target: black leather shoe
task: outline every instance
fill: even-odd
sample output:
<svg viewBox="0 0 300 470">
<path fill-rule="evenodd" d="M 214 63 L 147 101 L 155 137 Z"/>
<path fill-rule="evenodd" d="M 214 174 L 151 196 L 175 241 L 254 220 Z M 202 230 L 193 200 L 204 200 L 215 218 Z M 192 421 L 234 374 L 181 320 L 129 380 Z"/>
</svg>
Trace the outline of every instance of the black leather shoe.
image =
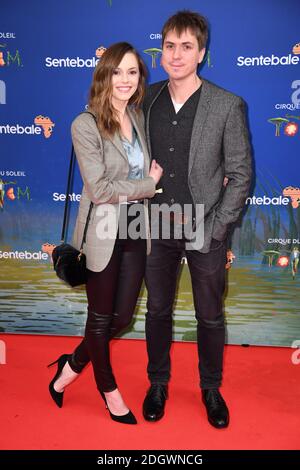
<svg viewBox="0 0 300 470">
<path fill-rule="evenodd" d="M 168 397 L 167 385 L 161 384 L 152 384 L 148 391 L 143 404 L 143 415 L 145 420 L 154 422 L 160 420 L 164 415 L 165 402 Z"/>
<path fill-rule="evenodd" d="M 203 389 L 202 392 L 202 399 L 207 411 L 208 420 L 211 425 L 217 428 L 226 428 L 229 424 L 229 412 L 225 402 L 221 394 L 218 389 Z"/>
</svg>

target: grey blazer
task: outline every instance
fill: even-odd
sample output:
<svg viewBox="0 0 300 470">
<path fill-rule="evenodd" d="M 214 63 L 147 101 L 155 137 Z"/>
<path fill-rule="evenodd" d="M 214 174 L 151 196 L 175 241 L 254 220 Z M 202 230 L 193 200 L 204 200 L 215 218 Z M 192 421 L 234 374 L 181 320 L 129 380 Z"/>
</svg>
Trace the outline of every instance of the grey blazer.
<svg viewBox="0 0 300 470">
<path fill-rule="evenodd" d="M 237 220 L 243 208 L 250 187 L 252 172 L 251 150 L 245 114 L 245 103 L 241 98 L 217 86 L 206 80 L 202 79 L 202 88 L 199 101 L 194 120 L 189 154 L 188 183 L 194 204 L 204 204 L 204 242 L 200 252 L 207 253 L 210 247 L 211 239 L 224 240 L 227 235 L 229 226 Z M 168 80 L 151 85 L 148 89 L 144 103 L 144 110 L 146 118 L 146 135 L 151 155 L 151 146 L 149 124 L 151 108 L 162 91 L 167 86 Z M 225 174 L 229 180 L 225 189 L 223 184 Z M 203 220 L 197 220 L 198 229 Z"/>
<path fill-rule="evenodd" d="M 119 136 L 115 135 L 112 139 L 106 139 L 100 136 L 99 132 L 94 119 L 89 113 L 83 113 L 76 117 L 71 126 L 72 139 L 83 182 L 83 188 L 76 222 L 72 242 L 73 246 L 79 249 L 82 239 L 87 215 L 91 200 L 94 204 L 88 228 L 86 240 L 83 249 L 87 259 L 87 269 L 94 271 L 102 271 L 107 265 L 112 255 L 118 228 L 119 202 L 121 197 L 129 200 L 140 200 L 145 203 L 146 227 L 148 227 L 147 201 L 143 199 L 153 197 L 155 193 L 155 180 L 149 176 L 149 157 L 144 132 L 144 126 L 142 113 L 138 114 L 135 110 L 127 108 L 133 125 L 137 132 L 141 145 L 144 157 L 144 180 L 128 180 L 129 166 L 127 157 Z M 149 233 L 147 228 L 147 253 L 150 253 L 150 242 Z M 109 220 L 109 229 L 105 223 Z"/>
</svg>

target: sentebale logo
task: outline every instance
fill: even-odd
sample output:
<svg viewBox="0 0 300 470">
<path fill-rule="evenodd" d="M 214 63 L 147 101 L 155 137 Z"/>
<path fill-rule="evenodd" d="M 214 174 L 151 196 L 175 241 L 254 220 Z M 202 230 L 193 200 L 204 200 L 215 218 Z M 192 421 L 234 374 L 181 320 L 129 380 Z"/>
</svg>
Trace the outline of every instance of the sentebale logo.
<svg viewBox="0 0 300 470">
<path fill-rule="evenodd" d="M 283 195 L 286 197 L 290 197 L 291 199 L 291 204 L 294 209 L 296 209 L 299 207 L 300 203 L 300 188 L 291 186 L 289 186 L 283 189 Z"/>
<path fill-rule="evenodd" d="M 45 117 L 41 115 L 39 115 L 34 118 L 34 124 L 28 125 L 20 125 L 19 123 L 12 125 L 8 124 L 4 125 L 0 125 L 0 134 L 7 134 L 28 135 L 40 135 L 42 132 L 45 138 L 49 138 L 52 134 L 53 128 L 55 125 L 53 121 L 49 117 Z"/>
<path fill-rule="evenodd" d="M 95 57 L 88 58 L 76 57 L 68 57 L 62 58 L 50 57 L 46 57 L 45 62 L 45 66 L 48 68 L 85 68 L 83 67 L 91 68 L 95 68 L 99 60 L 102 56 L 106 49 L 104 46 L 99 46 L 95 52 Z"/>
<path fill-rule="evenodd" d="M 106 50 L 107 49 L 103 46 L 99 46 L 96 50 L 95 54 L 98 59 L 100 59 L 103 55 Z"/>
<path fill-rule="evenodd" d="M 55 125 L 53 121 L 48 117 L 45 117 L 41 115 L 39 115 L 35 117 L 34 122 L 35 125 L 40 127 L 44 130 L 43 131 L 45 138 L 49 138 L 52 134 L 53 130 L 53 128 Z"/>
<path fill-rule="evenodd" d="M 296 43 L 292 48 L 292 52 L 287 55 L 278 57 L 275 53 L 269 56 L 264 56 L 264 55 L 249 57 L 239 56 L 237 59 L 237 66 L 241 67 L 245 66 L 248 67 L 271 66 L 280 66 L 299 65 L 300 59 L 298 56 L 300 53 L 300 43 Z"/>
</svg>

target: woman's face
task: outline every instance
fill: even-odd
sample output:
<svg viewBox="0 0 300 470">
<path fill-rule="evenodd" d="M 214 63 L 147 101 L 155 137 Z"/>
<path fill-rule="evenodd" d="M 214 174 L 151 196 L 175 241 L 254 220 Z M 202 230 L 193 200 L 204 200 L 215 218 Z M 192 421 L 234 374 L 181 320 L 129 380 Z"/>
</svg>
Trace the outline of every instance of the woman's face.
<svg viewBox="0 0 300 470">
<path fill-rule="evenodd" d="M 117 108 L 121 105 L 127 104 L 129 100 L 134 94 L 137 89 L 139 82 L 140 75 L 139 70 L 138 62 L 134 54 L 129 52 L 124 55 L 122 60 L 118 66 L 113 72 L 112 81 L 112 104 Z"/>
</svg>

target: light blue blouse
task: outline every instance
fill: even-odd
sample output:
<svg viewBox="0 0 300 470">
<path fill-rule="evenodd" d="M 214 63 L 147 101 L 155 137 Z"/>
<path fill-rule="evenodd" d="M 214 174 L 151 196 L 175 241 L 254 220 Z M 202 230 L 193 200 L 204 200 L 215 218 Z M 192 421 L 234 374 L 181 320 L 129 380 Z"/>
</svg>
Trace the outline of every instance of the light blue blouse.
<svg viewBox="0 0 300 470">
<path fill-rule="evenodd" d="M 129 165 L 129 172 L 128 179 L 132 179 L 134 180 L 139 179 L 143 179 L 144 175 L 144 156 L 142 150 L 136 131 L 133 126 L 132 138 L 132 142 L 130 142 L 123 136 L 121 136 L 121 140 L 128 159 Z"/>
</svg>

